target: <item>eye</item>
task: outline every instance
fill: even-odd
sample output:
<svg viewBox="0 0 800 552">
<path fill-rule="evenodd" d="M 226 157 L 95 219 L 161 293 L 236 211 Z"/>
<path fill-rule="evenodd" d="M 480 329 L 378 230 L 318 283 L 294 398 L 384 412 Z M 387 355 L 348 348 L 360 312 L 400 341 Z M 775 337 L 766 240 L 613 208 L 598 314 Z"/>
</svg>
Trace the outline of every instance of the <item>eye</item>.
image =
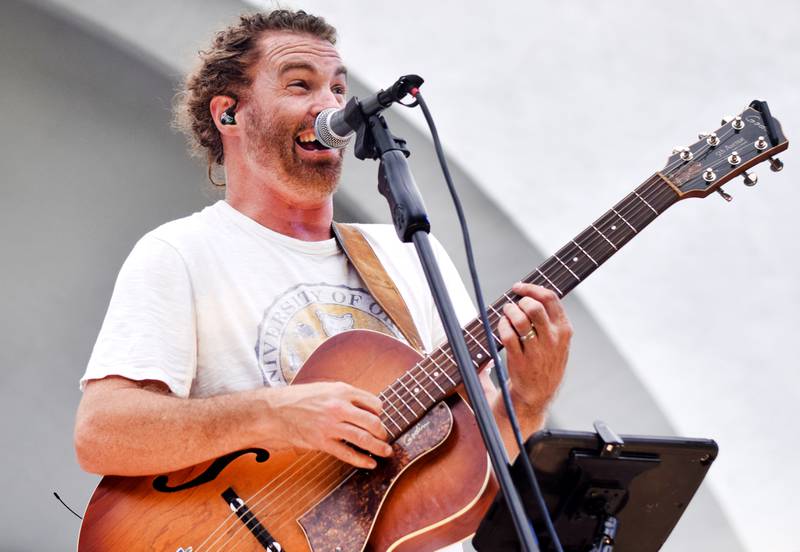
<svg viewBox="0 0 800 552">
<path fill-rule="evenodd" d="M 334 94 L 341 95 L 346 95 L 347 90 L 345 86 L 341 85 L 334 85 L 331 90 L 332 90 Z"/>
<path fill-rule="evenodd" d="M 307 85 L 306 81 L 300 80 L 294 80 L 296 81 L 291 81 L 288 85 L 289 88 L 295 88 L 303 90 L 308 90 L 309 88 L 308 83 Z"/>
</svg>

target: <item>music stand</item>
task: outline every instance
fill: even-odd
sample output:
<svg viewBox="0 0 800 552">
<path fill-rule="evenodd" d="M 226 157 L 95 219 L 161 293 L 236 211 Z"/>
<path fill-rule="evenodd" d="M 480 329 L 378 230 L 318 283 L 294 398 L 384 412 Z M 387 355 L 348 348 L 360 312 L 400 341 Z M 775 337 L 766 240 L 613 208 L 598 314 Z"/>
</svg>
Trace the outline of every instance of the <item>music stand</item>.
<svg viewBox="0 0 800 552">
<path fill-rule="evenodd" d="M 718 446 L 713 440 L 664 437 L 618 436 L 602 422 L 595 422 L 596 433 L 547 430 L 536 433 L 526 443 L 526 450 L 530 458 L 557 534 L 565 552 L 647 552 L 659 550 L 683 513 L 718 453 Z M 517 552 L 520 548 L 503 498 L 498 495 L 480 525 L 472 542 L 479 552 Z M 542 552 L 555 550 L 547 533 L 518 457 L 512 468 L 512 476 L 521 492 L 525 508 L 532 523 Z"/>
</svg>

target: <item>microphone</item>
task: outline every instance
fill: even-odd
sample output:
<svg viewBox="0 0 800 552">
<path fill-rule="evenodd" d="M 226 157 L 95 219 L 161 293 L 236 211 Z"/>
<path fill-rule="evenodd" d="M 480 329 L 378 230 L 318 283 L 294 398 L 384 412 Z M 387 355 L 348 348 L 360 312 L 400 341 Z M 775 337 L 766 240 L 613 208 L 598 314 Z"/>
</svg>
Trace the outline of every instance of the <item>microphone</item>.
<svg viewBox="0 0 800 552">
<path fill-rule="evenodd" d="M 357 97 L 352 97 L 342 109 L 329 108 L 320 112 L 315 119 L 314 128 L 316 139 L 324 146 L 337 149 L 346 147 L 353 135 L 365 122 L 368 118 L 379 113 L 393 103 L 398 102 L 409 93 L 423 84 L 423 78 L 416 75 L 407 75 L 402 77 L 387 90 L 381 90 L 360 101 Z"/>
<path fill-rule="evenodd" d="M 346 147 L 352 138 L 355 131 L 345 120 L 345 109 L 329 108 L 320 112 L 317 116 L 314 123 L 314 130 L 317 140 L 323 145 L 329 148 L 337 149 Z"/>
</svg>

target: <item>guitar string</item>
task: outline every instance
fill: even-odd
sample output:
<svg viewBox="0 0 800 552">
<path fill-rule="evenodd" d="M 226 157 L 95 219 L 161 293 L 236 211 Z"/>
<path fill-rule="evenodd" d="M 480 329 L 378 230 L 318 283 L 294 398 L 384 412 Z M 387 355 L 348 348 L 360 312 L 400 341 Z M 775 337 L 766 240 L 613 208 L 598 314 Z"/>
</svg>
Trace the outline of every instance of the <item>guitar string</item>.
<svg viewBox="0 0 800 552">
<path fill-rule="evenodd" d="M 416 388 L 420 388 L 421 387 L 425 392 L 429 394 L 429 398 L 433 399 L 433 397 L 428 393 L 427 388 L 423 385 L 423 386 L 418 385 L 419 383 L 414 376 L 413 371 L 414 368 L 419 368 L 422 372 L 422 374 L 426 375 L 430 378 L 430 375 L 426 373 L 424 369 L 421 368 L 420 363 L 417 363 L 412 370 L 411 370 L 399 378 L 398 379 L 402 385 L 403 383 L 402 378 L 407 376 L 411 379 L 408 383 Z M 602 220 L 606 217 L 610 217 L 612 213 L 614 213 L 625 221 L 630 222 L 633 227 L 633 222 L 628 219 L 632 218 L 629 213 L 627 217 L 621 214 L 623 213 L 615 212 L 612 208 L 612 211 L 608 212 L 597 221 L 595 222 L 598 222 Z M 419 400 L 416 396 L 411 394 L 410 390 L 407 390 L 406 395 L 408 399 L 408 401 L 405 400 L 396 389 L 394 391 L 398 396 L 403 403 L 409 402 L 410 403 L 412 398 L 416 400 Z M 472 336 L 470 331 L 469 329 L 469 325 L 467 325 L 464 330 L 466 331 L 466 332 L 473 340 L 477 344 L 479 348 L 485 350 L 482 346 L 479 341 Z M 718 166 L 725 163 L 727 159 L 720 159 L 714 166 Z M 413 412 L 415 417 L 418 416 L 415 410 L 407 405 L 406 403 L 407 408 Z M 566 275 L 568 271 L 564 266 L 564 270 L 560 270 L 557 272 L 560 272 Z M 576 279 L 574 275 L 570 272 L 568 279 Z M 498 318 L 498 320 L 501 315 L 492 307 L 492 309 L 495 313 Z M 445 356 L 449 356 L 446 352 L 442 351 L 435 351 L 435 353 L 439 353 L 440 352 L 444 354 Z M 399 409 L 395 406 L 393 402 L 390 402 L 391 406 L 393 406 L 399 413 Z M 556 277 L 553 274 L 554 270 L 549 270 L 551 277 Z M 678 162 L 676 161 L 675 165 L 684 165 L 684 162 Z M 674 193 L 674 191 L 670 189 L 668 189 L 665 191 Z M 719 142 L 721 142 L 721 144 L 725 137 L 721 137 Z M 597 240 L 603 240 L 602 236 L 597 238 Z M 646 198 L 649 199 L 654 203 L 656 202 L 652 199 L 654 198 Z M 552 261 L 555 260 L 551 257 L 548 261 Z M 624 200 L 618 204 L 616 205 L 618 206 L 626 200 Z M 656 216 L 662 212 L 664 212 L 663 211 L 659 212 L 658 212 Z M 637 233 L 640 229 L 642 228 L 637 228 Z M 435 380 L 432 380 L 435 385 Z M 699 155 L 702 153 L 699 153 L 695 155 Z M 710 149 L 711 148 L 706 148 L 706 150 Z M 651 180 L 655 180 L 652 178 L 651 176 Z M 403 387 L 407 387 L 404 384 Z M 387 416 L 390 418 L 391 420 L 391 416 Z M 389 432 L 391 434 L 394 432 Z M 663 185 L 666 187 L 666 184 Z M 387 427 L 387 431 L 388 433 L 388 428 Z M 664 171 L 662 172 L 666 172 L 668 171 Z M 580 281 L 580 279 L 576 280 Z M 647 184 L 647 182 L 644 183 Z M 629 196 L 630 198 L 630 193 Z M 668 204 L 667 207 L 669 206 Z M 655 218 L 654 216 L 653 219 Z"/>
</svg>

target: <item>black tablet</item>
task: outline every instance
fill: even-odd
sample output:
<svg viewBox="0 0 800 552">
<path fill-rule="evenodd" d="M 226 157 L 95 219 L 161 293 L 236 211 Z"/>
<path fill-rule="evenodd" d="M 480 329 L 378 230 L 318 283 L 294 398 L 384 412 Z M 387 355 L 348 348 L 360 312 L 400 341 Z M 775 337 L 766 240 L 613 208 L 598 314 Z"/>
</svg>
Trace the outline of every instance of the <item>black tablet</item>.
<svg viewBox="0 0 800 552">
<path fill-rule="evenodd" d="M 714 440 L 671 437 L 622 436 L 609 439 L 607 426 L 600 425 L 597 433 L 547 430 L 539 432 L 527 441 L 526 448 L 564 552 L 585 552 L 604 549 L 619 552 L 647 552 L 659 550 L 680 518 L 719 451 Z M 503 497 L 498 494 L 473 539 L 476 550 L 496 552 L 520 550 L 516 534 Z M 533 524 L 542 552 L 554 550 L 524 473 L 519 457 L 512 467 L 512 475 L 520 491 L 525 508 Z"/>
</svg>

